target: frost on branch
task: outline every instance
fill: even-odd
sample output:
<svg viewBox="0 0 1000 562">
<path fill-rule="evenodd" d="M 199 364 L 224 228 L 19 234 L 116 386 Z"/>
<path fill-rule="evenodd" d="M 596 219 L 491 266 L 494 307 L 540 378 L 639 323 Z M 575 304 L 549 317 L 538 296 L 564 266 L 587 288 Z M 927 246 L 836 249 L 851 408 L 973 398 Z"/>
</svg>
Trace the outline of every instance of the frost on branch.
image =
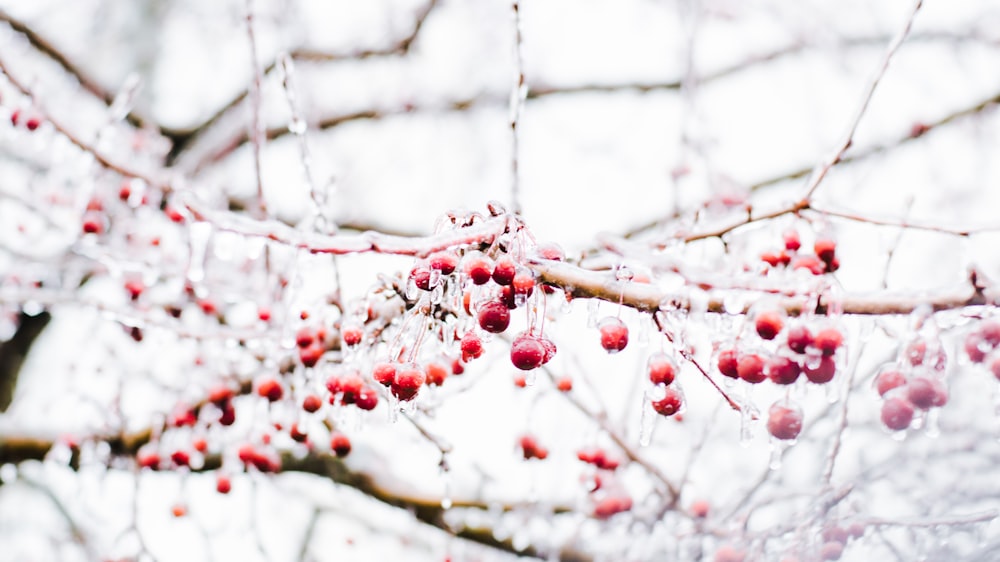
<svg viewBox="0 0 1000 562">
<path fill-rule="evenodd" d="M 675 560 L 992 559 L 996 555 L 999 355 L 994 170 L 986 164 L 997 148 L 987 134 L 997 94 L 976 66 L 997 57 L 986 12 L 923 18 L 921 1 L 878 16 L 867 6 L 843 6 L 844 13 L 873 15 L 864 29 L 809 2 L 785 12 L 759 45 L 756 8 L 709 2 L 695 7 L 628 1 L 603 7 L 524 2 L 461 6 L 432 0 L 344 7 L 239 0 L 222 9 L 182 0 L 104 24 L 121 42 L 138 28 L 157 47 L 116 48 L 112 69 L 86 26 L 0 6 L 0 341 L 0 541 L 14 559 L 189 560 L 236 555 L 242 559 Z M 932 76 L 939 91 L 902 83 Z M 191 43 L 181 50 L 171 29 L 184 29 Z"/>
</svg>

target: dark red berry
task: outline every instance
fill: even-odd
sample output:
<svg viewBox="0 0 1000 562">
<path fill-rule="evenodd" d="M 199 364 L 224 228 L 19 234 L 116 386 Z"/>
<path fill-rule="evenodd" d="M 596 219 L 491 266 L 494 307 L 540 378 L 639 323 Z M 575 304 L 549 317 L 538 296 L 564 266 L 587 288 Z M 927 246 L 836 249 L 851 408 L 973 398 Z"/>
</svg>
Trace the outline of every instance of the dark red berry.
<svg viewBox="0 0 1000 562">
<path fill-rule="evenodd" d="M 741 356 L 738 362 L 737 369 L 738 376 L 745 381 L 754 384 L 764 381 L 767 377 L 764 371 L 765 363 L 763 358 L 756 354 L 746 354 Z"/>
<path fill-rule="evenodd" d="M 525 435 L 520 438 L 519 443 L 523 456 L 525 460 L 535 459 L 544 460 L 548 455 L 548 450 L 539 444 L 534 436 L 530 435 Z"/>
<path fill-rule="evenodd" d="M 352 447 L 350 439 L 347 436 L 340 432 L 334 431 L 331 436 L 331 450 L 339 457 L 346 457 L 351 451 Z"/>
<path fill-rule="evenodd" d="M 946 404 L 948 397 L 947 390 L 942 381 L 925 377 L 916 377 L 911 380 L 907 386 L 907 397 L 910 403 L 917 408 L 925 410 L 935 407 L 940 407 Z"/>
<path fill-rule="evenodd" d="M 394 395 L 401 401 L 407 401 L 412 399 L 417 393 L 426 380 L 426 376 L 423 370 L 414 365 L 409 365 L 397 371 L 396 376 L 391 389 Z"/>
<path fill-rule="evenodd" d="M 800 354 L 805 353 L 808 347 L 813 344 L 814 339 L 812 334 L 806 326 L 802 325 L 797 325 L 789 328 L 787 335 L 787 343 L 789 348 L 796 353 Z"/>
<path fill-rule="evenodd" d="M 387 387 L 392 385 L 396 375 L 396 364 L 389 362 L 381 362 L 375 364 L 373 371 L 373 377 L 375 381 L 382 385 Z"/>
<path fill-rule="evenodd" d="M 814 367 L 808 362 L 803 369 L 806 376 L 810 381 L 816 384 L 824 384 L 830 382 L 833 378 L 836 372 L 836 361 L 831 357 L 824 355 Z"/>
<path fill-rule="evenodd" d="M 231 482 L 230 477 L 220 472 L 217 477 L 216 488 L 217 492 L 221 494 L 228 494 L 231 490 Z"/>
<path fill-rule="evenodd" d="M 658 414 L 669 417 L 677 413 L 683 407 L 683 395 L 676 389 L 672 387 L 667 387 L 664 397 L 657 400 L 652 401 L 652 407 Z"/>
<path fill-rule="evenodd" d="M 717 361 L 717 366 L 721 374 L 730 378 L 739 378 L 738 369 L 739 353 L 734 349 L 727 349 L 720 352 Z"/>
<path fill-rule="evenodd" d="M 648 374 L 649 380 L 655 385 L 670 385 L 676 377 L 677 367 L 673 360 L 664 353 L 656 353 L 651 356 L 647 362 Z"/>
<path fill-rule="evenodd" d="M 776 403 L 770 407 L 767 425 L 768 432 L 777 439 L 782 440 L 791 440 L 796 439 L 802 428 L 802 424 L 803 418 L 801 410 Z"/>
<path fill-rule="evenodd" d="M 343 343 L 348 346 L 356 346 L 362 342 L 364 335 L 364 331 L 360 326 L 354 325 L 350 325 L 342 327 L 341 334 Z"/>
<path fill-rule="evenodd" d="M 502 256 L 496 261 L 492 276 L 493 280 L 498 284 L 504 286 L 511 284 L 517 272 L 515 262 L 508 256 Z"/>
<path fill-rule="evenodd" d="M 474 331 L 469 331 L 461 338 L 460 346 L 463 360 L 467 361 L 478 358 L 485 352 L 481 338 Z"/>
<path fill-rule="evenodd" d="M 774 384 L 788 385 L 793 384 L 798 378 L 801 372 L 801 366 L 795 361 L 783 356 L 775 356 L 768 361 L 767 368 L 767 376 Z"/>
<path fill-rule="evenodd" d="M 832 262 L 835 257 L 836 247 L 836 242 L 831 239 L 825 238 L 816 239 L 814 246 L 814 252 L 819 259 L 828 264 Z"/>
<path fill-rule="evenodd" d="M 493 265 L 491 261 L 484 256 L 478 255 L 466 259 L 463 265 L 463 269 L 475 285 L 484 285 L 491 279 L 493 272 Z"/>
<path fill-rule="evenodd" d="M 814 346 L 825 356 L 833 355 L 843 343 L 843 334 L 836 328 L 826 328 L 821 330 L 815 335 L 814 342 Z"/>
<path fill-rule="evenodd" d="M 801 247 L 801 243 L 798 231 L 794 229 L 787 229 L 783 235 L 783 239 L 786 251 L 797 251 Z"/>
<path fill-rule="evenodd" d="M 629 337 L 628 329 L 622 320 L 616 317 L 606 317 L 599 324 L 601 346 L 608 352 L 613 354 L 621 351 L 627 346 Z"/>
<path fill-rule="evenodd" d="M 458 264 L 458 257 L 453 252 L 445 251 L 433 253 L 428 259 L 430 267 L 439 271 L 443 275 L 449 275 L 454 272 Z"/>
<path fill-rule="evenodd" d="M 906 378 L 900 371 L 893 369 L 880 372 L 875 379 L 875 386 L 880 396 L 884 396 L 890 391 L 906 384 Z"/>
<path fill-rule="evenodd" d="M 759 336 L 766 340 L 773 340 L 781 330 L 783 326 L 783 320 L 780 314 L 774 311 L 763 311 L 756 316 L 755 325 L 756 330 Z"/>
<path fill-rule="evenodd" d="M 268 399 L 271 403 L 281 399 L 283 393 L 283 389 L 280 382 L 273 378 L 269 377 L 261 378 L 257 383 L 257 394 Z"/>
<path fill-rule="evenodd" d="M 416 267 L 410 271 L 410 279 L 419 290 L 428 291 L 431 289 L 431 272 L 429 268 L 425 267 Z"/>
<path fill-rule="evenodd" d="M 478 313 L 478 319 L 480 327 L 487 332 L 496 333 L 500 333 L 506 330 L 510 322 L 510 313 L 508 308 L 501 301 L 489 301 L 481 306 Z"/>
<path fill-rule="evenodd" d="M 516 368 L 523 370 L 531 370 L 536 368 L 541 365 L 545 356 L 545 350 L 543 346 L 536 337 L 530 334 L 521 334 L 512 342 L 510 354 L 511 361 Z"/>
<path fill-rule="evenodd" d="M 442 386 L 449 373 L 449 369 L 444 364 L 437 362 L 430 362 L 425 366 L 426 384 L 436 386 Z"/>
<path fill-rule="evenodd" d="M 913 405 L 907 400 L 901 397 L 890 397 L 883 403 L 881 413 L 881 420 L 886 427 L 895 431 L 900 431 L 908 428 L 913 419 L 914 411 Z"/>
<path fill-rule="evenodd" d="M 314 413 L 320 409 L 322 405 L 322 401 L 319 396 L 313 395 L 315 394 L 310 394 L 305 397 L 302 404 L 303 410 L 310 413 Z"/>
</svg>

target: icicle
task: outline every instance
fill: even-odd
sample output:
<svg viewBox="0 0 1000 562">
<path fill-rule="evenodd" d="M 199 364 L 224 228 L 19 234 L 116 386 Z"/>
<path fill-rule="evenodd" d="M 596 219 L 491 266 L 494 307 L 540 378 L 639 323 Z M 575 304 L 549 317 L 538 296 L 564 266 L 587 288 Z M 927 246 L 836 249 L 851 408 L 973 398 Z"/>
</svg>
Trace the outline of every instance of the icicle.
<svg viewBox="0 0 1000 562">
<path fill-rule="evenodd" d="M 186 278 L 193 283 L 199 283 L 204 280 L 204 264 L 208 245 L 212 235 L 212 227 L 209 223 L 201 222 L 195 222 L 190 224 L 189 229 L 189 242 L 190 252 L 187 267 Z"/>
<path fill-rule="evenodd" d="M 600 301 L 597 299 L 589 299 L 587 306 L 587 327 L 592 329 L 598 327 Z"/>
<path fill-rule="evenodd" d="M 640 406 L 640 418 L 639 435 L 638 439 L 640 447 L 645 447 L 650 445 L 655 427 L 656 422 L 658 417 L 650 404 L 652 398 L 648 390 L 643 394 Z"/>
</svg>

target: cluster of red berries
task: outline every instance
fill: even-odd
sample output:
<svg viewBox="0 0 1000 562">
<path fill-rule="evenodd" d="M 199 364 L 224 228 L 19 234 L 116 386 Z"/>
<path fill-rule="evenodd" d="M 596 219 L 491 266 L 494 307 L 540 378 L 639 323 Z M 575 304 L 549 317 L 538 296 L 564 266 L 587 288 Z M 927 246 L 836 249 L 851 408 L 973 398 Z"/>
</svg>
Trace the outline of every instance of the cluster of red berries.
<svg viewBox="0 0 1000 562">
<path fill-rule="evenodd" d="M 763 252 L 760 259 L 773 268 L 781 267 L 795 270 L 804 269 L 815 275 L 820 275 L 837 271 L 840 265 L 839 259 L 836 254 L 836 242 L 830 238 L 822 237 L 816 239 L 812 254 L 802 251 L 800 237 L 798 231 L 794 229 L 789 229 L 783 235 L 783 250 Z"/>
<path fill-rule="evenodd" d="M 964 349 L 970 361 L 975 364 L 984 365 L 1000 381 L 1000 341 L 1000 321 L 991 319 L 982 322 L 973 330 L 968 333 L 964 341 Z"/>
<path fill-rule="evenodd" d="M 589 493 L 592 497 L 593 503 L 593 517 L 600 519 L 607 519 L 619 513 L 631 510 L 633 501 L 620 486 L 605 486 L 605 479 L 620 466 L 621 460 L 612 456 L 604 449 L 600 447 L 591 447 L 582 449 L 577 452 L 577 459 L 592 466 L 596 469 L 587 479 Z"/>
<path fill-rule="evenodd" d="M 11 124 L 15 127 L 23 126 L 27 131 L 35 131 L 42 125 L 42 118 L 36 113 L 28 111 L 23 111 L 19 109 L 14 109 L 10 115 Z"/>
<path fill-rule="evenodd" d="M 773 353 L 742 351 L 735 348 L 727 348 L 720 351 L 717 358 L 717 368 L 722 375 L 735 379 L 741 379 L 754 385 L 769 379 L 775 384 L 788 385 L 795 383 L 803 373 L 810 382 L 821 384 L 829 383 L 836 373 L 836 354 L 843 344 L 843 333 L 836 327 L 824 327 L 815 332 L 802 323 L 786 328 L 782 315 L 775 311 L 765 310 L 757 314 L 754 323 L 756 333 L 762 340 L 778 341 L 778 349 Z M 784 338 L 778 339 L 783 334 Z"/>
<path fill-rule="evenodd" d="M 677 414 L 682 408 L 684 404 L 684 397 L 682 392 L 677 386 L 672 384 L 676 378 L 678 367 L 675 361 L 665 353 L 656 352 L 647 361 L 647 371 L 649 380 L 656 389 L 662 389 L 663 395 L 651 401 L 652 408 L 659 414 L 668 417 Z"/>
<path fill-rule="evenodd" d="M 885 367 L 877 375 L 874 382 L 877 392 L 884 400 L 881 410 L 881 421 L 889 430 L 900 431 L 907 429 L 912 422 L 917 410 L 925 411 L 944 406 L 948 400 L 948 391 L 942 376 L 946 358 L 943 350 L 937 342 L 929 342 L 923 339 L 917 339 L 907 345 L 898 364 Z"/>
</svg>

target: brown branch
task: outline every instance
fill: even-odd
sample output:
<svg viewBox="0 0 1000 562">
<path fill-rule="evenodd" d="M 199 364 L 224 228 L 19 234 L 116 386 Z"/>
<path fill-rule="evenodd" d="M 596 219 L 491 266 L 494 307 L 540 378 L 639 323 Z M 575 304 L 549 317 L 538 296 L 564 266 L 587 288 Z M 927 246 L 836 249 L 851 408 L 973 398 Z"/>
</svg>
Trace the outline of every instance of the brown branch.
<svg viewBox="0 0 1000 562">
<path fill-rule="evenodd" d="M 23 362 L 35 341 L 50 321 L 51 315 L 44 311 L 33 316 L 28 315 L 22 312 L 19 314 L 18 327 L 12 338 L 0 344 L 0 412 L 6 411 L 12 401 Z"/>
<path fill-rule="evenodd" d="M 567 263 L 535 259 L 529 259 L 527 265 L 538 274 L 542 282 L 563 288 L 573 298 L 596 298 L 615 303 L 619 302 L 643 312 L 655 312 L 665 306 L 690 310 L 691 302 L 685 295 L 666 292 L 653 285 L 618 281 L 612 276 L 605 273 L 586 270 Z M 974 289 L 963 289 L 954 292 L 935 294 L 912 294 L 886 291 L 869 294 L 846 295 L 835 304 L 843 313 L 855 315 L 894 315 L 909 314 L 919 307 L 929 306 L 935 311 L 950 310 L 996 303 L 988 300 L 981 292 Z M 811 295 L 782 298 L 775 304 L 792 316 L 801 315 L 815 304 L 814 312 L 818 314 L 827 314 L 832 303 L 815 303 Z M 721 296 L 709 296 L 707 312 L 726 313 L 726 307 Z M 746 313 L 750 307 L 749 303 L 741 313 Z"/>
<path fill-rule="evenodd" d="M 0 59 L 0 73 L 4 74 L 10 83 L 23 94 L 35 100 L 37 109 L 53 127 L 68 140 L 82 150 L 92 155 L 100 165 L 125 177 L 141 179 L 153 188 L 168 190 L 169 186 L 164 182 L 154 179 L 151 174 L 137 170 L 127 165 L 113 160 L 71 131 L 60 121 L 56 119 L 49 113 L 43 111 L 40 104 L 38 104 L 33 92 L 19 79 L 12 74 L 2 59 Z"/>
<path fill-rule="evenodd" d="M 409 511 L 418 521 L 440 529 L 457 537 L 465 539 L 496 549 L 520 555 L 537 556 L 536 550 L 530 548 L 517 550 L 510 539 L 502 540 L 494 538 L 492 529 L 474 528 L 452 529 L 445 521 L 444 516 L 447 510 L 442 507 L 440 498 L 410 495 L 385 487 L 369 474 L 349 468 L 340 458 L 330 452 L 314 452 L 301 458 L 290 452 L 282 452 L 281 457 L 281 472 L 295 472 L 315 475 L 352 488 L 382 503 Z M 31 460 L 43 461 L 55 442 L 42 438 L 8 436 L 0 437 L 0 464 L 11 463 L 15 464 Z M 109 444 L 113 457 L 134 457 L 140 448 L 151 440 L 152 433 L 149 429 L 135 434 L 109 435 L 97 438 Z M 450 509 L 473 509 L 487 511 L 491 509 L 491 504 L 473 500 L 454 500 Z M 566 548 L 560 554 L 560 560 L 585 562 L 592 559 L 588 554 Z M 204 472 L 218 470 L 222 464 L 222 457 L 218 455 L 208 455 L 203 466 L 193 471 Z M 567 506 L 555 506 L 552 513 L 568 513 L 572 509 Z M 516 504 L 503 505 L 503 511 L 511 511 L 522 507 Z M 71 468 L 78 469 L 79 465 L 74 463 Z"/>
</svg>

